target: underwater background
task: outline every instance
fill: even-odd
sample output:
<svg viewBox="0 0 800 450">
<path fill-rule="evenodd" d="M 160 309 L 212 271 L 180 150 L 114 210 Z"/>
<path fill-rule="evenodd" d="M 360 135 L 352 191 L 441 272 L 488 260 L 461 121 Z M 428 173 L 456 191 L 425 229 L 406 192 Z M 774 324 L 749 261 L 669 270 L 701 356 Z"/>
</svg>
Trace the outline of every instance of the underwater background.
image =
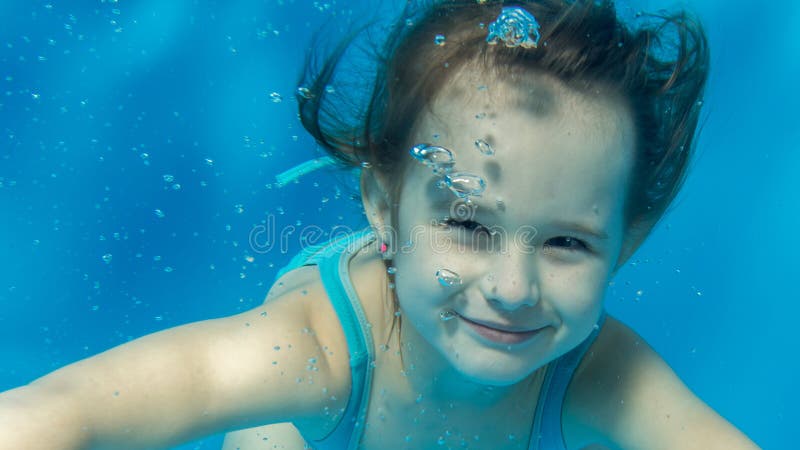
<svg viewBox="0 0 800 450">
<path fill-rule="evenodd" d="M 251 1 L 151 0 L 98 0 L 82 2 L 0 0 L 0 391 L 24 384 L 57 368 L 151 332 L 190 322 L 235 314 L 261 303 L 276 273 L 302 245 L 296 233 L 269 250 L 253 232 L 270 222 L 283 231 L 315 224 L 327 232 L 338 224 L 356 229 L 366 225 L 353 186 L 322 170 L 278 188 L 274 175 L 320 154 L 296 117 L 296 84 L 312 32 L 328 20 L 359 13 L 361 6 L 351 1 L 271 0 Z M 794 448 L 798 409 L 798 351 L 800 220 L 798 195 L 800 72 L 800 3 L 787 0 L 760 2 L 754 0 L 642 1 L 617 2 L 621 13 L 686 6 L 699 15 L 711 40 L 712 64 L 696 157 L 682 194 L 649 239 L 607 289 L 607 309 L 641 334 L 703 400 L 766 449 Z M 221 435 L 177 447 L 181 449 L 215 449 L 221 446 Z"/>
</svg>

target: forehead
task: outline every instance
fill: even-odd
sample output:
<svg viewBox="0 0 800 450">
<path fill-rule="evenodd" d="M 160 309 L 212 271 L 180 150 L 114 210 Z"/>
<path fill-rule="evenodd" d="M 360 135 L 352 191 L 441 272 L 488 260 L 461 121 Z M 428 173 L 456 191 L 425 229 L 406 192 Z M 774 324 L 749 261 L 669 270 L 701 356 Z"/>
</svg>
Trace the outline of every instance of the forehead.
<svg viewBox="0 0 800 450">
<path fill-rule="evenodd" d="M 609 213 L 618 208 L 624 194 L 633 157 L 634 130 L 628 109 L 618 97 L 597 87 L 576 90 L 544 75 L 515 79 L 492 80 L 475 72 L 468 72 L 454 77 L 440 92 L 418 122 L 413 135 L 416 143 L 432 143 L 452 150 L 456 159 L 455 171 L 472 173 L 483 177 L 488 185 L 483 197 L 491 203 L 499 196 L 510 210 L 522 211 L 534 201 L 541 210 L 549 208 L 563 212 L 579 214 L 589 209 Z M 479 150 L 476 141 L 487 142 L 495 153 L 489 156 Z M 430 177 L 429 170 L 419 167 L 414 170 L 420 177 Z"/>
</svg>

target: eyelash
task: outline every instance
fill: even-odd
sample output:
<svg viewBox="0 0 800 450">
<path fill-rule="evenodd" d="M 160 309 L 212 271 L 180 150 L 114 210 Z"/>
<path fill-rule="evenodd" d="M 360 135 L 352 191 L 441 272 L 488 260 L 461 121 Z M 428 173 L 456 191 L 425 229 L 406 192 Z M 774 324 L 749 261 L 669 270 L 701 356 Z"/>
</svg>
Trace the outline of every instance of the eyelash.
<svg viewBox="0 0 800 450">
<path fill-rule="evenodd" d="M 588 246 L 582 241 L 576 238 L 571 237 L 567 237 L 562 236 L 553 239 L 558 240 L 573 242 L 577 243 L 579 246 L 578 248 L 570 247 L 563 248 L 563 250 L 569 252 L 584 251 L 588 250 Z"/>
<path fill-rule="evenodd" d="M 490 234 L 489 230 L 481 224 L 471 220 L 460 221 L 452 218 L 447 218 L 440 223 L 449 226 L 454 226 L 458 227 L 463 228 L 469 231 L 474 231 L 477 229 L 481 229 L 482 232 L 486 234 Z M 472 225 L 467 227 L 467 224 Z"/>
<path fill-rule="evenodd" d="M 466 230 L 473 231 L 479 228 L 486 234 L 490 234 L 489 230 L 481 224 L 471 220 L 459 221 L 455 219 L 449 218 L 442 221 L 441 223 L 448 226 L 454 226 L 466 229 Z M 578 248 L 570 247 L 562 248 L 563 250 L 569 252 L 586 251 L 590 250 L 587 244 L 579 239 L 567 236 L 560 236 L 551 240 L 568 241 L 569 244 L 573 242 L 578 244 Z M 552 245 L 545 244 L 546 247 L 551 247 Z"/>
</svg>

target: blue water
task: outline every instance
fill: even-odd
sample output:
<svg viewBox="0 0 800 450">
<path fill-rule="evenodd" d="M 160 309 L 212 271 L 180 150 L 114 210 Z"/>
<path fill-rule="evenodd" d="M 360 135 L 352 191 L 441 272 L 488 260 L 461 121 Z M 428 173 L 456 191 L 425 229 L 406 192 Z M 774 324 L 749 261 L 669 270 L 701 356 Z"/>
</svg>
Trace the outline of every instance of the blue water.
<svg viewBox="0 0 800 450">
<path fill-rule="evenodd" d="M 272 216 L 277 227 L 316 224 L 326 230 L 336 224 L 363 225 L 358 206 L 329 174 L 315 173 L 283 188 L 273 186 L 276 173 L 319 154 L 298 123 L 292 92 L 311 32 L 342 5 L 309 1 L 95 1 L 73 6 L 62 1 L 0 1 L 0 263 L 0 391 L 22 384 L 61 366 L 154 331 L 189 322 L 233 314 L 261 303 L 275 272 L 301 246 L 296 236 L 289 236 L 287 251 L 260 252 L 249 244 L 250 231 Z M 631 325 L 656 348 L 695 392 L 764 448 L 790 448 L 790 428 L 800 421 L 796 407 L 798 365 L 794 325 L 800 315 L 797 288 L 800 217 L 795 174 L 799 167 L 797 113 L 800 42 L 795 35 L 800 5 L 784 0 L 761 6 L 754 0 L 730 2 L 716 1 L 691 2 L 707 27 L 713 56 L 704 125 L 697 158 L 683 193 L 667 217 L 608 289 L 608 309 Z M 219 449 L 221 437 L 212 437 L 179 448 Z M 653 11 L 672 2 L 640 1 L 628 3 Z"/>
</svg>

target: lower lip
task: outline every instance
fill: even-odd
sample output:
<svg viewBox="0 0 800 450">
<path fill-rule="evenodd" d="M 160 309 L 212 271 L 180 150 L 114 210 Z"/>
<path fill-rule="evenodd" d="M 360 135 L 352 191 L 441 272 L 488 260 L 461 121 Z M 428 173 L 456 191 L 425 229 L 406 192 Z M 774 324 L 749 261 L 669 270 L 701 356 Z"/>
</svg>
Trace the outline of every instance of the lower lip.
<svg viewBox="0 0 800 450">
<path fill-rule="evenodd" d="M 481 336 L 490 341 L 506 345 L 520 344 L 531 339 L 539 333 L 541 329 L 523 332 L 511 332 L 503 331 L 481 325 L 471 321 L 468 319 L 461 317 L 467 324 Z"/>
</svg>

